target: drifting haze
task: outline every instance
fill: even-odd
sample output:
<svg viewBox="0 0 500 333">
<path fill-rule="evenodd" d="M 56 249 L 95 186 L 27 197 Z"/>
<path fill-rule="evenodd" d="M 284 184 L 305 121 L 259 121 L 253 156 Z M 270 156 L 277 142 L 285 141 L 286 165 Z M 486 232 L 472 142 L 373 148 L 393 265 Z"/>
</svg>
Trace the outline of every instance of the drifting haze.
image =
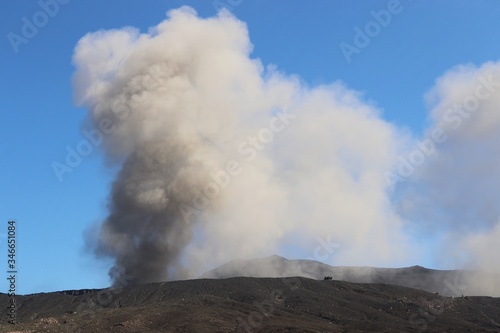
<svg viewBox="0 0 500 333">
<path fill-rule="evenodd" d="M 252 50 L 246 25 L 223 10 L 214 18 L 202 19 L 189 7 L 169 12 L 166 20 L 144 34 L 132 28 L 91 33 L 81 39 L 76 48 L 74 86 L 77 103 L 86 107 L 95 128 L 107 128 L 102 147 L 108 160 L 121 166 L 111 190 L 108 216 L 101 224 L 93 245 L 97 256 L 113 258 L 115 264 L 110 273 L 115 282 L 124 276 L 138 283 L 197 276 L 209 268 L 235 258 L 249 258 L 278 253 L 294 247 L 311 258 L 346 265 L 400 265 L 421 259 L 405 228 L 406 220 L 414 221 L 421 212 L 417 205 L 433 199 L 439 211 L 453 209 L 457 216 L 466 203 L 472 205 L 485 203 L 477 197 L 483 182 L 488 183 L 486 198 L 494 198 L 495 182 L 481 181 L 450 206 L 444 197 L 421 197 L 422 190 L 413 183 L 432 188 L 438 180 L 451 188 L 438 186 L 438 190 L 454 191 L 451 186 L 470 189 L 465 177 L 459 175 L 481 165 L 467 159 L 469 150 L 476 158 L 486 158 L 483 172 L 492 172 L 496 156 L 481 155 L 473 146 L 487 140 L 495 150 L 495 125 L 486 133 L 478 127 L 450 137 L 434 156 L 405 183 L 398 209 L 393 208 L 391 187 L 385 175 L 397 166 L 399 156 L 407 149 L 409 141 L 403 131 L 383 120 L 379 110 L 362 100 L 358 92 L 347 89 L 341 82 L 312 88 L 301 82 L 299 78 L 285 75 L 249 56 Z M 493 227 L 497 221 L 475 221 L 481 228 L 467 228 L 468 220 L 453 221 L 452 214 L 447 224 L 462 232 L 463 250 L 487 264 L 482 237 L 491 237 L 478 233 Z M 468 68 L 463 80 L 455 84 L 452 73 L 441 79 L 434 90 L 433 118 L 437 125 L 441 110 L 475 81 Z M 450 161 L 446 156 L 457 150 L 460 167 L 446 174 Z M 478 116 L 476 126 L 492 125 L 489 120 L 480 121 Z M 472 146 L 467 150 L 457 149 L 464 141 Z M 482 206 L 475 205 L 470 211 L 482 211 Z M 492 204 L 491 217 L 500 206 Z M 491 64 L 480 70 L 486 71 L 496 66 Z"/>
<path fill-rule="evenodd" d="M 435 145 L 435 150 L 410 178 L 408 183 L 401 184 L 402 199 L 398 206 L 402 216 L 423 226 L 426 234 L 436 233 L 442 235 L 443 241 L 440 252 L 435 255 L 445 262 L 470 269 L 500 272 L 500 262 L 495 258 L 500 248 L 500 206 L 499 202 L 500 176 L 500 114 L 497 109 L 500 104 L 500 63 L 487 63 L 479 67 L 470 65 L 454 68 L 437 80 L 436 84 L 427 96 L 431 107 L 431 122 L 425 140 L 430 140 L 433 131 L 441 128 L 443 132 L 442 141 Z M 470 288 L 482 290 L 482 293 L 500 295 L 500 290 L 488 291 L 489 284 L 482 280 L 469 281 Z"/>
</svg>

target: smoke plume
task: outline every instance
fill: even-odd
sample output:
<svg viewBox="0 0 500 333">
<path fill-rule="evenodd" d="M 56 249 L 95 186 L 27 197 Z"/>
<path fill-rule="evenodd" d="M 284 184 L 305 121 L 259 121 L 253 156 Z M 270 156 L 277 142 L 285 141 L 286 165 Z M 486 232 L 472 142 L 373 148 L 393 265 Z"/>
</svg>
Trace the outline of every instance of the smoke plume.
<svg viewBox="0 0 500 333">
<path fill-rule="evenodd" d="M 408 182 L 399 185 L 401 200 L 399 204 L 400 215 L 408 221 L 418 224 L 426 237 L 437 237 L 441 239 L 441 247 L 435 256 L 444 264 L 475 270 L 500 273 L 500 265 L 495 256 L 499 249 L 500 231 L 500 206 L 498 201 L 500 185 L 500 114 L 497 109 L 500 104 L 500 64 L 491 62 L 478 67 L 471 65 L 459 66 L 449 71 L 437 80 L 435 85 L 427 95 L 430 108 L 431 121 L 426 137 L 421 141 L 426 141 L 431 152 L 424 164 L 418 167 Z M 469 292 L 473 289 L 475 294 L 500 295 L 497 282 L 478 277 L 467 282 Z M 437 130 L 443 133 L 437 143 L 432 138 L 432 133 Z"/>
<path fill-rule="evenodd" d="M 398 183 L 394 193 L 386 175 L 398 168 L 398 162 L 417 140 L 383 119 L 380 110 L 364 100 L 362 95 L 345 87 L 341 82 L 313 87 L 307 86 L 298 77 L 287 75 L 251 56 L 252 48 L 245 24 L 224 10 L 213 18 L 201 18 L 188 6 L 167 13 L 167 19 L 145 33 L 129 28 L 91 33 L 79 40 L 73 59 L 76 69 L 74 84 L 76 102 L 88 110 L 90 123 L 104 133 L 101 146 L 106 162 L 119 168 L 109 196 L 109 215 L 100 223 L 92 245 L 98 257 L 112 258 L 114 264 L 109 273 L 116 285 L 126 277 L 132 284 L 195 277 L 215 266 L 236 258 L 254 258 L 277 254 L 306 257 L 338 265 L 399 266 L 419 263 L 425 252 L 418 237 L 438 239 L 443 249 L 437 257 L 445 263 L 480 269 L 499 267 L 492 248 L 498 248 L 500 206 L 497 201 L 500 178 L 497 168 L 499 164 L 500 115 L 495 108 L 500 103 L 500 90 L 496 83 L 476 88 L 500 72 L 500 64 L 488 63 L 479 68 L 467 66 L 454 69 L 439 79 L 429 94 L 431 122 L 427 135 L 419 141 L 426 154 L 413 154 L 413 159 L 424 156 L 424 162 L 413 166 L 414 172 Z M 457 105 L 471 109 L 458 112 Z M 489 97 L 472 99 L 477 93 Z"/>
<path fill-rule="evenodd" d="M 337 250 L 325 253 L 340 263 L 368 264 L 385 264 L 406 260 L 406 239 L 400 230 L 401 222 L 391 210 L 383 173 L 391 166 L 399 148 L 397 129 L 381 119 L 379 110 L 363 102 L 359 94 L 344 87 L 341 82 L 309 89 L 296 77 L 286 75 L 250 57 L 252 49 L 245 24 L 223 11 L 215 18 L 201 19 L 190 7 L 169 11 L 167 19 L 146 33 L 130 28 L 92 33 L 80 39 L 73 58 L 76 69 L 74 84 L 77 103 L 86 107 L 93 125 L 107 130 L 102 147 L 108 162 L 121 165 L 111 190 L 108 216 L 100 225 L 95 248 L 97 256 L 113 258 L 112 278 L 126 276 L 139 283 L 196 276 L 206 270 L 231 259 L 270 255 L 291 247 L 312 257 L 320 235 L 327 242 L 340 244 Z"/>
</svg>

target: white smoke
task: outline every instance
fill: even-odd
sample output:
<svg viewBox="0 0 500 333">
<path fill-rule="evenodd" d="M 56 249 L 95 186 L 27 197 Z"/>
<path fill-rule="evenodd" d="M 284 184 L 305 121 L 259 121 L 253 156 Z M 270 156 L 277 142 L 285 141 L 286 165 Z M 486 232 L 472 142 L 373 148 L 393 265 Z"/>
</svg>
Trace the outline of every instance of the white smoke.
<svg viewBox="0 0 500 333">
<path fill-rule="evenodd" d="M 285 75 L 249 56 L 252 50 L 245 24 L 223 11 L 215 18 L 201 19 L 190 7 L 169 11 L 166 20 L 145 34 L 131 28 L 91 33 L 81 39 L 75 50 L 74 62 L 77 69 L 74 78 L 76 101 L 89 109 L 89 116 L 95 125 L 105 122 L 112 124 L 112 132 L 105 137 L 103 147 L 107 158 L 123 165 L 115 181 L 110 198 L 110 214 L 103 222 L 95 247 L 98 255 L 110 256 L 115 260 L 114 273 L 132 275 L 138 283 L 197 275 L 208 268 L 234 258 L 247 258 L 272 254 L 293 247 L 311 256 L 318 237 L 325 237 L 341 245 L 329 258 L 329 262 L 355 264 L 387 264 L 406 261 L 411 246 L 401 230 L 402 224 L 391 208 L 383 172 L 393 165 L 399 149 L 401 139 L 396 128 L 382 119 L 378 109 L 362 101 L 361 96 L 339 83 L 311 88 L 302 84 L 298 78 Z"/>
<path fill-rule="evenodd" d="M 428 143 L 432 132 L 439 128 L 443 134 L 441 142 L 435 144 L 435 149 L 424 165 L 418 167 L 407 183 L 400 184 L 400 194 L 402 199 L 399 205 L 403 216 L 420 225 L 426 234 L 440 234 L 443 241 L 441 251 L 437 254 L 442 262 L 451 263 L 456 267 L 492 272 L 500 272 L 500 265 L 496 257 L 500 236 L 499 229 L 500 205 L 498 200 L 500 193 L 500 63 L 486 63 L 479 67 L 471 65 L 456 67 L 438 79 L 435 85 L 427 95 L 431 109 L 431 122 L 426 139 Z M 479 278 L 469 281 L 469 287 L 482 293 L 500 295 L 497 282 L 495 291 L 490 284 Z"/>
<path fill-rule="evenodd" d="M 102 147 L 107 159 L 121 166 L 110 194 L 108 216 L 101 224 L 94 248 L 97 255 L 111 257 L 115 263 L 110 273 L 115 281 L 121 276 L 132 277 L 136 283 L 197 276 L 208 269 L 236 258 L 254 258 L 289 251 L 312 257 L 319 241 L 339 245 L 321 257 L 332 265 L 389 265 L 416 264 L 423 252 L 412 241 L 414 229 L 442 241 L 441 259 L 476 269 L 499 270 L 492 248 L 498 248 L 500 206 L 497 200 L 500 181 L 499 165 L 500 114 L 495 107 L 500 104 L 499 64 L 489 63 L 478 68 L 471 66 L 458 67 L 440 78 L 429 94 L 431 125 L 422 142 L 428 154 L 425 163 L 414 167 L 414 172 L 398 185 L 394 197 L 386 178 L 387 172 L 397 168 L 399 157 L 411 141 L 402 130 L 383 120 L 380 110 L 363 100 L 361 94 L 346 88 L 341 82 L 310 88 L 294 76 L 286 75 L 250 56 L 252 49 L 246 26 L 226 11 L 221 11 L 216 18 L 201 19 L 189 6 L 168 12 L 167 19 L 145 33 L 129 28 L 91 33 L 81 39 L 76 48 L 74 86 L 77 103 L 86 107 L 93 125 L 110 127 Z"/>
</svg>

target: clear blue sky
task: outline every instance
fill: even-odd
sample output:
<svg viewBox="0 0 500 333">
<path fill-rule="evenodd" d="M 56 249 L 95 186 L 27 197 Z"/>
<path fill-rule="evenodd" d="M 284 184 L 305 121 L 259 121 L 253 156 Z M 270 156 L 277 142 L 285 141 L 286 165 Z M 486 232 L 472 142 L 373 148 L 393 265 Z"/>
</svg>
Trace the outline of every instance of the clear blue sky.
<svg viewBox="0 0 500 333">
<path fill-rule="evenodd" d="M 87 156 L 81 165 L 59 182 L 50 165 L 55 160 L 65 160 L 67 145 L 74 147 L 82 138 L 80 131 L 86 111 L 73 106 L 71 79 L 74 70 L 71 59 L 76 42 L 87 33 L 98 30 L 134 26 L 144 31 L 164 19 L 167 10 L 186 4 L 194 7 L 201 17 L 213 16 L 216 11 L 211 1 L 188 1 L 72 0 L 60 7 L 58 13 L 30 39 L 15 52 L 7 35 L 11 32 L 22 35 L 23 17 L 33 20 L 33 15 L 42 10 L 37 1 L 21 1 L 1 1 L 0 6 L 0 96 L 1 148 L 0 233 L 6 233 L 7 219 L 16 219 L 18 224 L 19 293 L 26 293 L 70 289 L 104 287 L 108 285 L 108 264 L 94 260 L 84 249 L 82 232 L 106 215 L 106 199 L 113 173 L 105 168 L 98 150 Z M 500 2 L 486 0 L 465 0 L 400 1 L 401 12 L 392 16 L 391 22 L 347 63 L 339 46 L 343 41 L 352 45 L 356 26 L 363 28 L 373 18 L 369 12 L 387 8 L 389 1 L 333 1 L 329 0 L 299 1 L 244 0 L 232 9 L 234 15 L 248 24 L 250 38 L 254 45 L 253 57 L 260 58 L 264 64 L 273 64 L 286 73 L 299 75 L 307 84 L 314 85 L 341 80 L 350 88 L 364 92 L 364 97 L 384 110 L 384 118 L 401 126 L 406 126 L 417 136 L 425 128 L 427 117 L 423 96 L 433 85 L 435 79 L 454 66 L 466 63 L 480 64 L 500 58 Z M 1 238 L 0 249 L 5 272 L 7 256 L 5 238 Z M 0 288 L 5 293 L 6 281 L 2 278 Z M 435 265 L 430 259 L 422 265 Z"/>
</svg>

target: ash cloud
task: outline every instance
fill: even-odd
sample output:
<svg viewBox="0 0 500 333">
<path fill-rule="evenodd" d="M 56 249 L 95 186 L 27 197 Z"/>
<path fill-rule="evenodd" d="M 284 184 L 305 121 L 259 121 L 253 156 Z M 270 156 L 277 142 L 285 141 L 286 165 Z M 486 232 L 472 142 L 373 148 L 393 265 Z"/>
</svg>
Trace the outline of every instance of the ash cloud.
<svg viewBox="0 0 500 333">
<path fill-rule="evenodd" d="M 500 163 L 500 114 L 497 109 L 500 104 L 500 63 L 490 62 L 480 66 L 468 65 L 457 66 L 440 77 L 427 96 L 430 109 L 430 124 L 428 134 L 439 127 L 444 133 L 443 142 L 435 144 L 435 150 L 407 181 L 399 185 L 400 200 L 398 204 L 400 215 L 419 229 L 423 235 L 440 239 L 440 245 L 436 254 L 438 261 L 445 265 L 492 273 L 500 273 L 500 267 L 496 255 L 500 238 L 500 206 L 498 202 L 500 191 L 500 175 L 498 167 Z M 466 283 L 469 293 L 500 296 L 499 284 L 486 274 L 480 273 Z"/>
<path fill-rule="evenodd" d="M 132 284 L 195 277 L 212 268 L 235 258 L 246 259 L 290 252 L 314 259 L 320 236 L 340 246 L 322 254 L 321 260 L 336 265 L 409 266 L 423 261 L 425 250 L 415 236 L 436 239 L 441 247 L 437 259 L 450 266 L 493 271 L 499 271 L 492 249 L 497 248 L 500 205 L 496 202 L 500 180 L 497 170 L 500 118 L 497 108 L 500 102 L 500 89 L 493 83 L 493 91 L 471 111 L 449 111 L 473 94 L 481 77 L 498 82 L 500 64 L 488 63 L 480 67 L 468 66 L 457 67 L 441 77 L 428 95 L 431 119 L 427 139 L 437 126 L 446 133 L 446 140 L 435 145 L 435 152 L 403 183 L 393 192 L 385 177 L 416 138 L 382 119 L 381 111 L 364 100 L 362 94 L 347 88 L 340 82 L 314 87 L 307 86 L 297 77 L 285 74 L 251 57 L 252 47 L 245 24 L 224 10 L 213 18 L 201 18 L 188 6 L 167 13 L 166 19 L 145 33 L 129 28 L 89 33 L 78 42 L 73 59 L 75 65 L 74 86 L 76 103 L 88 109 L 88 119 L 97 127 L 111 127 L 101 146 L 106 162 L 119 167 L 109 198 L 109 215 L 98 225 L 96 236 L 89 239 L 97 257 L 111 258 L 114 264 L 109 272 L 115 284 L 126 276 Z M 482 283 L 469 281 L 470 291 Z M 484 287 L 484 294 L 497 292 Z"/>
<path fill-rule="evenodd" d="M 167 19 L 143 34 L 133 27 L 89 33 L 79 41 L 74 54 L 74 86 L 76 102 L 88 109 L 90 121 L 96 126 L 103 122 L 112 127 L 101 145 L 106 161 L 121 168 L 114 181 L 109 198 L 109 215 L 100 223 L 96 237 L 90 240 L 97 256 L 110 258 L 115 262 L 110 272 L 115 282 L 122 276 L 132 277 L 132 284 L 198 276 L 210 268 L 236 258 L 254 258 L 282 252 L 291 247 L 311 257 L 319 236 L 327 236 L 340 245 L 327 259 L 342 264 L 395 264 L 404 262 L 414 252 L 401 230 L 402 222 L 391 209 L 384 174 L 397 157 L 401 139 L 398 129 L 383 120 L 378 109 L 363 101 L 360 94 L 345 87 L 340 83 L 308 88 L 297 77 L 286 75 L 250 56 L 252 49 L 246 25 L 224 10 L 214 18 L 200 19 L 192 8 L 184 7 L 167 13 Z M 203 197 L 218 179 L 219 185 L 206 203 L 195 201 Z"/>
</svg>

